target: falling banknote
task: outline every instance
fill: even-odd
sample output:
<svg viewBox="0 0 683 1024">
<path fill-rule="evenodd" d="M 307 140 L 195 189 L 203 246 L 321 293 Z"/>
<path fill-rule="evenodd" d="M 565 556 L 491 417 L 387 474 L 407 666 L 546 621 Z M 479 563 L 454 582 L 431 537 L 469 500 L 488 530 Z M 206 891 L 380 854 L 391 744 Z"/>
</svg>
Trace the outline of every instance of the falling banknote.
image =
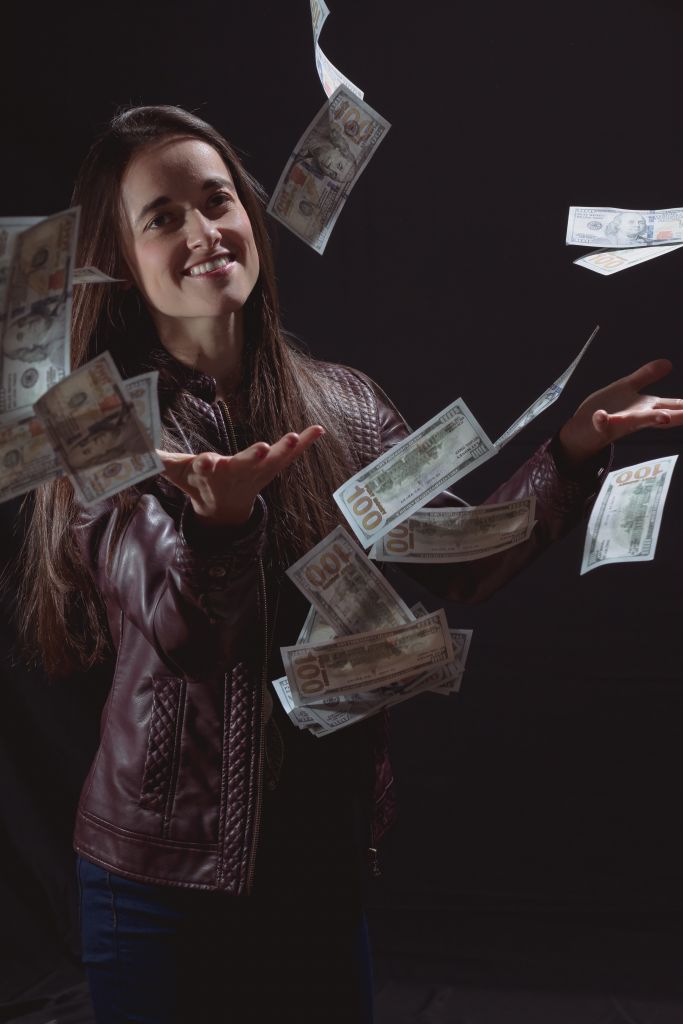
<svg viewBox="0 0 683 1024">
<path fill-rule="evenodd" d="M 480 559 L 522 543 L 530 536 L 534 524 L 535 496 L 512 502 L 461 508 L 434 508 L 421 510 L 381 537 L 369 554 L 378 561 L 433 563 L 450 563 Z"/>
<path fill-rule="evenodd" d="M 320 47 L 318 42 L 322 28 L 330 12 L 323 0 L 310 0 L 314 41 L 315 63 L 321 83 L 325 92 L 328 97 L 332 95 L 339 85 L 343 84 L 362 100 L 363 92 L 334 66 L 328 59 Z"/>
<path fill-rule="evenodd" d="M 124 385 L 109 353 L 105 352 L 77 369 L 53 387 L 36 402 L 35 410 L 70 477 L 79 500 L 88 505 L 110 496 L 163 470 L 163 465 L 155 451 L 152 440 L 155 417 L 150 417 L 147 429 L 137 416 L 134 406 L 127 398 Z"/>
<path fill-rule="evenodd" d="M 405 624 L 414 620 L 414 616 L 405 603 L 344 528 L 339 526 L 287 570 L 287 574 L 338 635 L 358 633 Z"/>
<path fill-rule="evenodd" d="M 683 242 L 683 207 L 663 210 L 630 210 L 617 208 L 585 207 L 571 206 L 569 212 L 566 239 L 566 244 L 612 249 L 638 247 Z"/>
<path fill-rule="evenodd" d="M 562 393 L 567 383 L 599 330 L 599 324 L 593 331 L 577 356 L 569 366 L 551 386 L 523 413 L 513 423 L 495 442 L 496 449 L 500 449 L 508 443 L 523 429 L 556 401 Z"/>
<path fill-rule="evenodd" d="M 340 85 L 313 120 L 299 140 L 281 175 L 268 206 L 268 212 L 319 253 L 323 253 L 335 223 L 351 191 L 390 127 L 387 121 L 344 85 Z"/>
<path fill-rule="evenodd" d="M 280 648 L 284 666 L 291 688 L 293 701 L 296 706 L 318 703 L 324 695 L 331 693 L 343 694 L 372 689 L 415 676 L 423 670 L 454 661 L 454 652 L 443 609 L 430 615 L 399 627 L 337 638 L 329 642 Z"/>
<path fill-rule="evenodd" d="M 39 221 L 18 233 L 14 237 L 6 284 L 5 306 L 0 343 L 0 423 L 24 419 L 31 414 L 35 401 L 52 386 L 68 374 L 70 366 L 70 330 L 72 283 L 79 213 L 75 208 Z"/>
<path fill-rule="evenodd" d="M 610 276 L 621 271 L 667 254 L 681 248 L 683 243 L 671 245 L 660 245 L 646 248 L 621 249 L 612 251 L 602 250 L 597 250 L 573 261 L 575 265 L 589 269 L 604 276 Z"/>
<path fill-rule="evenodd" d="M 333 496 L 352 529 L 364 547 L 369 547 L 383 535 L 416 512 L 438 493 L 496 454 L 497 450 L 462 399 L 457 400 L 403 440 L 382 454 L 334 492 Z"/>
<path fill-rule="evenodd" d="M 678 455 L 674 455 L 644 462 L 609 473 L 594 504 L 588 524 L 581 569 L 581 574 L 603 565 L 619 562 L 636 562 L 653 560 L 665 502 Z"/>
</svg>

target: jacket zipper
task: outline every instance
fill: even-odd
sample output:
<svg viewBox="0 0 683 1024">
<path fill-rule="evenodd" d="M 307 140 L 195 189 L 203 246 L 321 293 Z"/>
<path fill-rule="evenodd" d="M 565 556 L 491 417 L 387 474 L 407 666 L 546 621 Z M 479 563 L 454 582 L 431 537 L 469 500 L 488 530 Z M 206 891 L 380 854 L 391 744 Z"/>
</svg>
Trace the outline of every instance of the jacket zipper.
<svg viewBox="0 0 683 1024">
<path fill-rule="evenodd" d="M 264 633 L 264 656 L 261 682 L 260 705 L 260 737 L 257 780 L 257 797 L 253 839 L 249 853 L 246 884 L 247 892 L 252 889 L 256 855 L 261 824 L 265 749 L 265 695 L 267 684 L 267 672 L 269 652 L 269 632 L 266 583 L 263 561 L 260 556 L 258 560 L 259 578 L 259 589 L 263 611 Z M 231 455 L 237 454 L 238 448 L 234 428 L 227 405 L 222 399 L 218 399 L 217 404 L 221 411 L 228 433 Z"/>
</svg>

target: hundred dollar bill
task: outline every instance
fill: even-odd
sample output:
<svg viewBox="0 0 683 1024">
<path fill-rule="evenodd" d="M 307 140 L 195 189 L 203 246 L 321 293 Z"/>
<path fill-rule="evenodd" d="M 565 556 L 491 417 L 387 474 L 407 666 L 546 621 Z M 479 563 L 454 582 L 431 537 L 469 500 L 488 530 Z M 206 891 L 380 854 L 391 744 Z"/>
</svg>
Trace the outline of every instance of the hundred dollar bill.
<svg viewBox="0 0 683 1024">
<path fill-rule="evenodd" d="M 498 452 L 463 400 L 459 398 L 417 430 L 377 458 L 334 492 L 333 497 L 362 545 L 367 548 L 420 509 L 435 495 Z"/>
<path fill-rule="evenodd" d="M 323 0 L 310 0 L 314 43 L 315 61 L 320 80 L 326 94 L 329 98 L 341 83 L 362 100 L 364 93 L 336 68 L 329 60 L 320 48 L 318 40 L 324 24 L 330 12 Z"/>
<path fill-rule="evenodd" d="M 322 695 L 330 692 L 347 693 L 371 689 L 414 676 L 423 669 L 453 661 L 453 649 L 444 612 L 441 610 L 420 620 L 399 627 L 338 638 L 325 643 L 282 647 L 281 652 L 286 675 L 290 683 L 294 705 L 299 706 L 319 702 Z"/>
<path fill-rule="evenodd" d="M 373 546 L 369 556 L 379 561 L 438 563 L 451 563 L 479 559 L 521 543 L 528 539 L 534 526 L 535 497 L 530 497 L 507 503 L 460 508 L 441 508 L 423 509 L 384 535 Z"/>
<path fill-rule="evenodd" d="M 280 177 L 267 208 L 271 215 L 319 253 L 323 253 L 335 223 L 353 187 L 390 128 L 389 123 L 344 85 L 340 85 L 315 117 L 299 140 Z"/>
<path fill-rule="evenodd" d="M 35 410 L 68 472 L 79 500 L 86 506 L 110 496 L 163 470 L 163 464 L 156 453 L 146 430 L 126 396 L 124 385 L 109 353 L 105 352 L 77 369 L 53 387 L 36 402 Z M 156 401 L 156 389 L 152 395 Z"/>
<path fill-rule="evenodd" d="M 287 575 L 333 628 L 338 635 L 358 633 L 401 625 L 414 620 L 414 616 L 408 607 L 364 552 L 341 525 L 339 526 L 287 570 Z"/>
<path fill-rule="evenodd" d="M 125 279 L 116 278 L 112 277 L 95 267 L 89 266 L 74 269 L 73 278 L 73 284 L 117 283 Z"/>
<path fill-rule="evenodd" d="M 497 450 L 501 449 L 523 429 L 556 401 L 562 393 L 567 383 L 598 332 L 600 326 L 597 325 L 577 356 L 569 366 L 551 386 L 519 417 L 513 423 L 494 443 Z"/>
<path fill-rule="evenodd" d="M 4 319 L 0 347 L 0 423 L 26 418 L 31 412 L 35 401 L 51 387 L 68 374 L 70 366 L 70 329 L 72 282 L 78 226 L 79 210 L 75 208 L 39 221 L 15 235 L 6 290 Z"/>
<path fill-rule="evenodd" d="M 571 206 L 569 211 L 566 244 L 614 249 L 636 247 L 683 242 L 683 207 L 663 210 L 627 210 L 618 208 L 582 207 Z"/>
<path fill-rule="evenodd" d="M 158 371 L 150 371 L 122 381 L 124 394 L 133 405 L 136 414 L 144 427 L 153 448 L 159 448 L 161 443 L 161 429 L 157 387 L 158 383 Z"/>
<path fill-rule="evenodd" d="M 643 462 L 608 474 L 593 507 L 588 524 L 581 569 L 581 575 L 601 565 L 619 562 L 636 562 L 653 560 L 665 502 L 678 455 Z"/>
<path fill-rule="evenodd" d="M 611 251 L 597 250 L 573 261 L 575 265 L 585 267 L 606 277 L 666 254 L 682 247 L 683 243 L 672 245 L 660 245 L 649 248 L 625 249 Z"/>
<path fill-rule="evenodd" d="M 58 455 L 55 451 L 40 421 L 35 417 L 29 417 L 24 420 L 0 426 L 0 503 L 20 495 L 63 474 L 63 469 Z"/>
</svg>

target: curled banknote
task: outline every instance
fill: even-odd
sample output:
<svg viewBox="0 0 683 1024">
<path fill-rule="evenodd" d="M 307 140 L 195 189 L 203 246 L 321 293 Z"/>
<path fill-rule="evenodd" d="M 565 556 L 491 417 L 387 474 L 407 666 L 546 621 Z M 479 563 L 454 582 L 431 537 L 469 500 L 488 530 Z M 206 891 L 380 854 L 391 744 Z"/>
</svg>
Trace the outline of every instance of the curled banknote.
<svg viewBox="0 0 683 1024">
<path fill-rule="evenodd" d="M 383 536 L 373 546 L 369 555 L 379 561 L 438 563 L 449 563 L 479 559 L 519 544 L 528 539 L 534 524 L 535 497 L 531 496 L 514 502 L 461 508 L 442 508 L 422 509 Z"/>
<path fill-rule="evenodd" d="M 5 311 L 0 342 L 0 422 L 4 423 L 25 418 L 32 413 L 32 408 L 38 398 L 67 374 L 70 367 L 70 329 L 72 284 L 79 215 L 79 210 L 75 208 L 38 221 L 15 235 L 6 285 Z"/>
<path fill-rule="evenodd" d="M 339 526 L 287 570 L 287 575 L 333 628 L 338 635 L 357 633 L 404 624 L 415 619 L 406 604 L 368 557 L 342 526 Z"/>
<path fill-rule="evenodd" d="M 569 366 L 547 390 L 529 406 L 494 443 L 496 449 L 500 449 L 508 443 L 521 431 L 549 407 L 557 401 L 579 363 L 582 359 L 599 330 L 599 324 L 594 329 L 579 353 Z"/>
<path fill-rule="evenodd" d="M 125 393 L 125 387 L 109 353 L 105 352 L 77 369 L 53 387 L 36 402 L 35 409 L 74 486 L 77 496 L 85 506 L 110 496 L 163 470 L 163 464 L 153 448 L 152 439 Z M 152 395 L 156 401 L 156 389 Z"/>
<path fill-rule="evenodd" d="M 570 206 L 565 244 L 614 249 L 636 247 L 683 242 L 683 207 L 663 210 L 630 210 L 626 209 Z"/>
<path fill-rule="evenodd" d="M 352 477 L 333 493 L 333 497 L 361 544 L 367 548 L 422 507 L 438 493 L 498 452 L 463 400 L 458 399 L 445 409 Z"/>
<path fill-rule="evenodd" d="M 318 42 L 322 28 L 330 12 L 323 0 L 310 0 L 314 43 L 315 62 L 320 80 L 326 94 L 329 98 L 340 85 L 344 85 L 362 100 L 363 92 L 334 66 L 321 49 Z"/>
<path fill-rule="evenodd" d="M 651 460 L 610 472 L 607 476 L 594 504 L 588 524 L 581 568 L 583 574 L 599 566 L 613 563 L 649 561 L 654 558 L 665 502 L 678 455 Z"/>
<path fill-rule="evenodd" d="M 319 702 L 322 696 L 329 693 L 348 693 L 371 689 L 414 676 L 423 670 L 453 661 L 454 653 L 444 612 L 440 610 L 420 620 L 395 628 L 336 638 L 326 643 L 282 647 L 281 652 L 286 675 L 290 683 L 294 703 L 298 706 Z"/>
<path fill-rule="evenodd" d="M 298 142 L 281 175 L 267 208 L 271 215 L 319 253 L 323 253 L 335 223 L 353 187 L 390 128 L 387 121 L 344 85 L 340 85 L 311 122 Z"/>
<path fill-rule="evenodd" d="M 647 248 L 622 249 L 613 251 L 597 250 L 573 261 L 574 264 L 591 270 L 604 276 L 610 276 L 621 271 L 670 253 L 682 247 L 683 243 L 671 245 L 660 245 Z"/>
</svg>

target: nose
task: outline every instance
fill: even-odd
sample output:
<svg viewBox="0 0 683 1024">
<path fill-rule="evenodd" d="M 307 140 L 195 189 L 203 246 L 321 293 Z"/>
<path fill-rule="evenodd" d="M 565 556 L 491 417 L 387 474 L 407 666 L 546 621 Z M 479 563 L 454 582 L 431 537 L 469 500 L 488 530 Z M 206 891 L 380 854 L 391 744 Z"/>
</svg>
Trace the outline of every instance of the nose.
<svg viewBox="0 0 683 1024">
<path fill-rule="evenodd" d="M 221 241 L 221 233 L 217 225 L 211 220 L 207 218 L 197 209 L 188 214 L 186 221 L 187 229 L 187 245 L 190 250 L 212 249 Z"/>
</svg>

